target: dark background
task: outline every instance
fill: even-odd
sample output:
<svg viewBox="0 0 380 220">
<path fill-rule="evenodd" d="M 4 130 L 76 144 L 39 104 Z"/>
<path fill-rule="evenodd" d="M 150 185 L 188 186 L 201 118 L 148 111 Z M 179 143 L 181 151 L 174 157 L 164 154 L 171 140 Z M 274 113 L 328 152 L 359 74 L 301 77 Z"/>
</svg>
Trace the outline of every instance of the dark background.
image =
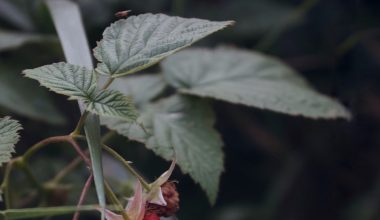
<svg viewBox="0 0 380 220">
<path fill-rule="evenodd" d="M 174 177 L 180 181 L 181 209 L 178 214 L 178 219 L 259 220 L 373 220 L 380 219 L 380 91 L 380 1 L 346 0 L 166 0 L 79 0 L 91 47 L 100 39 L 103 29 L 117 19 L 112 15 L 117 11 L 131 9 L 133 14 L 150 12 L 218 20 L 236 20 L 236 25 L 202 41 L 198 45 L 211 47 L 221 44 L 226 44 L 266 53 L 277 57 L 296 69 L 313 84 L 316 89 L 339 100 L 352 111 L 353 117 L 352 121 L 336 120 L 315 120 L 291 116 L 215 101 L 214 105 L 218 117 L 217 128 L 222 134 L 225 144 L 225 171 L 222 176 L 220 191 L 216 205 L 211 207 L 199 186 L 176 170 Z M 74 126 L 79 115 L 76 103 L 65 100 L 62 96 L 51 94 L 49 99 L 65 119 L 65 123 L 51 124 L 26 115 L 6 106 L 0 106 L 0 113 L 21 120 L 24 128 L 17 152 L 21 153 L 34 142 L 51 135 L 68 133 Z M 10 72 L 16 76 L 13 81 L 22 80 L 19 73 L 22 69 L 35 67 L 64 59 L 58 41 L 54 40 L 25 44 L 17 48 L 0 51 L 0 75 Z M 47 10 L 40 1 L 16 0 L 10 1 L 19 11 L 0 14 L 0 29 L 48 35 L 55 35 L 55 30 Z M 169 165 L 140 145 L 116 136 L 111 142 L 148 177 L 153 180 Z M 32 162 L 41 179 L 46 179 L 75 156 L 72 151 L 57 147 L 40 153 Z M 75 191 L 69 194 L 66 204 L 74 204 L 84 180 L 84 172 L 71 177 Z M 27 191 L 21 176 L 15 174 L 15 184 Z M 67 192 L 57 195 L 54 201 L 64 198 Z M 27 18 L 26 24 L 14 22 L 18 19 Z M 21 208 L 29 203 L 16 203 Z M 94 201 L 93 195 L 87 202 Z"/>
</svg>

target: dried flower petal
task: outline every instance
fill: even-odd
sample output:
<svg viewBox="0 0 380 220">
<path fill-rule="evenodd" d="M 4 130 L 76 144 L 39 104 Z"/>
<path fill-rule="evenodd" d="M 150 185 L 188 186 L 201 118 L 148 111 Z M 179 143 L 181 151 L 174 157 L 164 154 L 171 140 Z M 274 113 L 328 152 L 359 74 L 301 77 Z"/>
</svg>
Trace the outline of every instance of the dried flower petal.
<svg viewBox="0 0 380 220">
<path fill-rule="evenodd" d="M 147 193 L 146 197 L 148 202 L 151 203 L 163 206 L 166 206 L 167 204 L 164 198 L 162 193 L 161 186 L 166 182 L 167 182 L 171 175 L 175 167 L 176 163 L 176 159 L 174 158 L 169 169 L 166 171 L 157 179 L 152 183 L 150 184 L 151 188 L 151 190 Z"/>
</svg>

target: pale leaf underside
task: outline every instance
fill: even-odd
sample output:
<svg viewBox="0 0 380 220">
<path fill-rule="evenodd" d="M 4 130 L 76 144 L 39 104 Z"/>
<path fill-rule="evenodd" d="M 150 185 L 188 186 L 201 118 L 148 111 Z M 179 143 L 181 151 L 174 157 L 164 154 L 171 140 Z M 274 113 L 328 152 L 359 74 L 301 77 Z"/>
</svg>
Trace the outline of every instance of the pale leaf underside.
<svg viewBox="0 0 380 220">
<path fill-rule="evenodd" d="M 350 118 L 350 114 L 340 103 L 335 100 L 317 92 L 299 75 L 295 71 L 278 60 L 274 58 L 257 53 L 248 51 L 229 48 L 219 48 L 214 50 L 208 49 L 190 49 L 179 53 L 165 60 L 162 65 L 165 78 L 171 85 L 177 88 L 183 93 L 218 99 L 234 103 L 246 105 L 275 111 L 293 115 L 300 115 L 312 118 Z"/>
<path fill-rule="evenodd" d="M 110 88 L 117 90 L 121 92 L 125 95 L 133 97 L 133 101 L 138 107 L 146 104 L 153 99 L 163 92 L 167 85 L 163 78 L 161 74 L 145 74 L 141 75 L 136 75 L 118 78 L 118 79 L 114 81 Z"/>
</svg>

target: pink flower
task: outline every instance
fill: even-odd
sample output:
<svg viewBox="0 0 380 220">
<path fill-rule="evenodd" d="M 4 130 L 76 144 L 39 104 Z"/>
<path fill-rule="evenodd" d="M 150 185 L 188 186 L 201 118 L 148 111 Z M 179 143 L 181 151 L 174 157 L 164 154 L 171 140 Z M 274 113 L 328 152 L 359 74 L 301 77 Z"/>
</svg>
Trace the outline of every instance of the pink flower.
<svg viewBox="0 0 380 220">
<path fill-rule="evenodd" d="M 144 197 L 142 187 L 140 182 L 138 181 L 135 188 L 135 193 L 133 197 L 128 204 L 125 210 L 126 213 L 129 218 L 129 220 L 143 220 L 145 213 L 145 208 L 146 200 Z M 105 210 L 105 216 L 107 220 L 124 220 L 122 215 L 119 215 L 109 210 Z"/>
<path fill-rule="evenodd" d="M 161 186 L 168 181 L 175 167 L 176 159 L 173 159 L 170 168 L 165 172 L 157 179 L 153 183 L 149 184 L 150 190 L 146 192 L 143 191 L 140 181 L 137 181 L 134 195 L 128 203 L 127 207 L 125 208 L 125 212 L 130 220 L 140 220 L 153 219 L 158 216 L 153 213 L 145 213 L 146 205 L 150 203 L 155 204 L 162 206 L 167 206 L 167 202 L 165 200 L 163 195 Z M 107 220 L 124 220 L 122 215 L 117 214 L 109 210 L 105 210 L 105 216 Z"/>
</svg>

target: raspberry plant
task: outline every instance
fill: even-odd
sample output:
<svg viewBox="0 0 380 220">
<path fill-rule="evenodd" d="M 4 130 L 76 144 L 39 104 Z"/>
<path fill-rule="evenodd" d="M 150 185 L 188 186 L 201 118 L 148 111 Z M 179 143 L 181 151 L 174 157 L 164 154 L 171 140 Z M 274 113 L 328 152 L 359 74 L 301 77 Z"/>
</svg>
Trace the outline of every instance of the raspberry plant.
<svg viewBox="0 0 380 220">
<path fill-rule="evenodd" d="M 184 174 L 188 174 L 203 188 L 211 204 L 216 202 L 220 178 L 224 168 L 223 161 L 222 139 L 214 127 L 215 117 L 211 104 L 213 99 L 269 110 L 296 116 L 330 119 L 337 118 L 350 118 L 350 113 L 335 100 L 317 92 L 294 70 L 275 58 L 260 53 L 223 46 L 214 49 L 206 48 L 187 49 L 180 51 L 208 35 L 232 25 L 232 21 L 218 22 L 192 18 L 173 17 L 162 14 L 143 14 L 118 20 L 107 28 L 93 52 L 98 64 L 93 68 L 62 62 L 23 71 L 25 76 L 38 81 L 43 87 L 81 103 L 83 112 L 72 132 L 63 136 L 49 137 L 33 146 L 21 156 L 10 160 L 21 127 L 17 122 L 6 117 L 0 121 L 0 163 L 7 163 L 5 175 L 1 185 L 6 205 L 10 210 L 1 211 L 1 215 L 9 219 L 16 219 L 68 213 L 78 210 L 89 210 L 98 209 L 108 219 L 157 219 L 166 209 L 168 199 L 162 196 L 169 184 L 171 190 L 175 189 L 174 182 L 167 182 L 176 162 Z M 27 161 L 40 149 L 55 142 L 66 142 L 70 144 L 89 168 L 89 177 L 77 208 L 62 207 L 37 209 L 23 211 L 24 215 L 13 209 L 9 191 L 10 171 L 16 167 L 21 168 L 30 178 L 43 197 L 46 185 L 39 183 L 34 177 Z M 141 142 L 149 149 L 166 160 L 174 160 L 170 169 L 154 182 L 150 184 L 136 172 L 126 159 L 100 140 L 100 124 L 131 140 Z M 134 195 L 125 211 L 118 197 L 111 190 L 103 176 L 101 154 L 102 148 L 120 161 L 139 180 Z M 94 180 L 100 207 L 80 205 L 92 180 Z M 159 73 L 142 74 L 138 73 L 163 60 Z M 87 143 L 89 155 L 79 146 L 82 142 Z M 106 206 L 106 194 L 114 211 Z M 147 207 L 155 207 L 148 210 L 160 210 L 154 213 L 146 211 Z M 173 210 L 177 211 L 177 204 L 170 204 Z M 178 203 L 178 198 L 170 199 Z M 79 218 L 77 213 L 73 219 Z M 49 183 L 56 184 L 57 180 Z"/>
</svg>

